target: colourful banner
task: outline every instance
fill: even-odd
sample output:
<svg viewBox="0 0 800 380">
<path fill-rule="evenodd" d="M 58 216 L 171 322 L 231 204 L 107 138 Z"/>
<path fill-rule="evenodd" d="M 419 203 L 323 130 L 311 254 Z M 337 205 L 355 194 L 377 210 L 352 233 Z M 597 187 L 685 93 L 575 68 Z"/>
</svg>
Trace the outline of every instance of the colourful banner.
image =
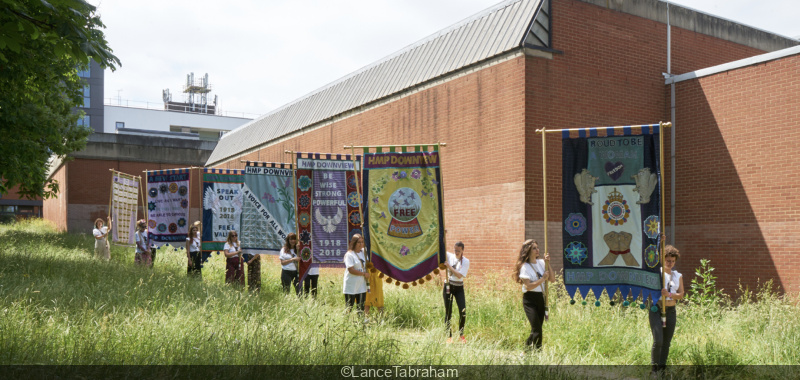
<svg viewBox="0 0 800 380">
<path fill-rule="evenodd" d="M 444 231 L 441 195 L 439 152 L 428 152 L 402 153 L 375 153 L 365 154 L 363 182 L 366 196 L 364 204 L 365 223 L 368 227 L 366 241 L 374 266 L 383 273 L 402 282 L 411 282 L 423 277 L 438 267 L 445 260 Z"/>
<path fill-rule="evenodd" d="M 291 164 L 277 164 L 255 163 L 248 162 L 245 170 L 243 188 L 243 207 L 241 225 L 239 236 L 243 250 L 251 254 L 279 254 L 287 235 L 296 231 L 295 210 L 295 199 Z"/>
<path fill-rule="evenodd" d="M 351 155 L 307 153 L 308 158 L 303 158 L 303 153 L 298 153 L 297 165 L 298 233 L 301 245 L 300 254 L 301 258 L 300 277 L 304 277 L 311 265 L 326 267 L 343 267 L 343 258 L 348 249 L 349 237 L 356 233 L 361 233 L 360 227 L 361 221 L 359 210 L 360 195 L 357 191 L 357 177 L 355 171 L 360 169 L 360 156 L 356 156 L 356 163 Z"/>
<path fill-rule="evenodd" d="M 569 294 L 574 296 L 576 289 L 585 297 L 590 289 L 598 298 L 604 289 L 612 297 L 619 288 L 623 296 L 643 294 L 659 300 L 661 287 L 659 249 L 661 195 L 658 124 L 641 127 L 616 130 L 609 128 L 585 129 L 571 135 L 565 131 L 562 137 L 563 169 L 563 206 L 564 281 Z"/>
<path fill-rule="evenodd" d="M 140 183 L 139 178 L 124 173 L 113 171 L 112 176 L 111 199 L 110 215 L 112 218 L 112 243 L 120 245 L 127 245 L 132 246 L 135 244 L 134 240 L 135 226 L 138 210 L 139 188 Z"/>
<path fill-rule="evenodd" d="M 147 171 L 147 186 L 148 232 L 151 245 L 158 247 L 165 244 L 169 244 L 178 247 L 183 247 L 187 238 L 189 211 L 189 192 L 190 176 L 189 169 L 177 169 L 173 170 Z"/>
<path fill-rule="evenodd" d="M 234 230 L 240 233 L 240 225 L 243 202 L 243 193 L 242 189 L 244 178 L 244 170 L 228 169 L 215 169 L 203 168 L 203 212 L 202 221 L 203 225 L 202 232 L 202 251 L 222 251 L 228 235 L 229 231 Z"/>
</svg>

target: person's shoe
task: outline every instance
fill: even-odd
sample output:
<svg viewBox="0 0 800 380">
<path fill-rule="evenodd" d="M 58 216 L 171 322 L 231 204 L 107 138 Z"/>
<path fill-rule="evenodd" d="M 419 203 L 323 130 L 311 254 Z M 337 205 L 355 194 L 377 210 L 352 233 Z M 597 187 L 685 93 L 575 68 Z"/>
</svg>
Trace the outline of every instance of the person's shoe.
<svg viewBox="0 0 800 380">
<path fill-rule="evenodd" d="M 465 336 L 462 335 L 461 337 L 460 335 L 460 339 L 461 343 L 467 344 L 466 343 L 466 341 Z"/>
<path fill-rule="evenodd" d="M 451 344 L 452 342 L 452 337 L 448 337 L 446 341 L 447 344 Z"/>
</svg>

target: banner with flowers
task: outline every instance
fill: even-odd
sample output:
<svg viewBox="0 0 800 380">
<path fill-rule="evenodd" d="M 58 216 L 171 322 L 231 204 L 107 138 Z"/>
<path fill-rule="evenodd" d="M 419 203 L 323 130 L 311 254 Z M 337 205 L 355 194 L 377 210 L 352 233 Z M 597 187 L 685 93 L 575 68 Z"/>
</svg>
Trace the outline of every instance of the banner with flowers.
<svg viewBox="0 0 800 380">
<path fill-rule="evenodd" d="M 579 289 L 584 297 L 590 289 L 598 298 L 604 289 L 611 296 L 619 289 L 623 296 L 643 294 L 645 298 L 652 296 L 656 301 L 660 296 L 660 269 L 659 248 L 661 196 L 659 149 L 659 124 L 636 127 L 627 127 L 620 130 L 611 128 L 591 128 L 570 132 L 564 131 L 562 136 L 563 200 L 563 245 L 564 281 L 569 294 L 574 297 L 575 291 Z"/>
<path fill-rule="evenodd" d="M 374 266 L 380 271 L 401 282 L 413 282 L 425 276 L 437 268 L 445 259 L 444 233 L 439 153 L 435 152 L 391 153 L 365 153 L 364 162 L 365 222 L 367 226 L 366 241 Z"/>
<path fill-rule="evenodd" d="M 295 212 L 295 201 L 292 168 L 291 164 L 280 164 L 257 162 L 247 162 L 242 189 L 243 199 L 241 226 L 239 236 L 244 252 L 252 254 L 279 254 L 287 235 L 296 231 Z"/>
<path fill-rule="evenodd" d="M 187 239 L 189 211 L 189 194 L 190 174 L 189 169 L 174 169 L 171 170 L 147 171 L 147 178 L 148 234 L 151 246 L 159 247 L 165 244 L 182 247 Z"/>
<path fill-rule="evenodd" d="M 202 227 L 202 251 L 222 251 L 228 235 L 231 230 L 240 231 L 243 200 L 243 193 L 242 189 L 244 178 L 244 170 L 203 168 Z"/>
<path fill-rule="evenodd" d="M 360 156 L 356 156 L 355 163 L 351 155 L 310 153 L 297 153 L 297 189 L 298 231 L 301 262 L 299 275 L 303 278 L 311 266 L 330 267 L 343 267 L 343 258 L 348 249 L 348 241 L 353 234 L 360 233 L 361 221 L 359 210 L 360 195 L 356 187 L 358 179 L 355 171 L 360 170 Z"/>
</svg>

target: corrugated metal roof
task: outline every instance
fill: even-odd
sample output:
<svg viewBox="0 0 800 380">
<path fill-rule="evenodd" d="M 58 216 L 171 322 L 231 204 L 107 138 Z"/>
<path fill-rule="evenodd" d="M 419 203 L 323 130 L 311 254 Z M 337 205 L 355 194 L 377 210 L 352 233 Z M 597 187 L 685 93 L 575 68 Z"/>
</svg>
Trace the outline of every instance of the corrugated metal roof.
<svg viewBox="0 0 800 380">
<path fill-rule="evenodd" d="M 507 0 L 434 34 L 395 53 L 308 94 L 224 135 L 206 164 L 213 165 L 303 128 L 449 73 L 520 47 L 543 0 Z"/>
</svg>

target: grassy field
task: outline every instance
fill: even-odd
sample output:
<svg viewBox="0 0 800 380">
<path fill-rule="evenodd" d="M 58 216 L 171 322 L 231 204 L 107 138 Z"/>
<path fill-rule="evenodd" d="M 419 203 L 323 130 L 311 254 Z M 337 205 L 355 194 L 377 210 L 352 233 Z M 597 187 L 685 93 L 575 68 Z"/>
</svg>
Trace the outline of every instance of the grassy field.
<svg viewBox="0 0 800 380">
<path fill-rule="evenodd" d="M 262 292 L 254 294 L 224 285 L 224 259 L 216 254 L 204 268 L 202 282 L 186 278 L 185 252 L 160 250 L 154 270 L 133 266 L 133 249 L 112 247 L 110 263 L 94 259 L 92 236 L 58 233 L 41 220 L 0 226 L 0 364 L 341 364 L 500 365 L 537 364 L 648 365 L 651 339 L 646 312 L 638 308 L 611 306 L 604 296 L 600 307 L 570 304 L 561 284 L 554 287 L 549 322 L 545 323 L 544 350 L 526 353 L 522 346 L 529 332 L 517 286 L 507 276 L 474 278 L 467 288 L 467 344 L 445 344 L 441 288 L 430 283 L 407 290 L 392 285 L 385 287 L 386 308 L 384 316 L 366 324 L 354 314 L 343 314 L 342 270 L 323 270 L 320 279 L 320 295 L 316 301 L 281 294 L 278 262 L 271 258 L 262 263 Z M 678 326 L 669 359 L 670 365 L 747 365 L 800 363 L 800 309 L 793 300 L 762 289 L 747 302 L 731 303 L 721 307 L 678 306 Z M 677 266 L 684 273 L 694 269 Z"/>
</svg>

